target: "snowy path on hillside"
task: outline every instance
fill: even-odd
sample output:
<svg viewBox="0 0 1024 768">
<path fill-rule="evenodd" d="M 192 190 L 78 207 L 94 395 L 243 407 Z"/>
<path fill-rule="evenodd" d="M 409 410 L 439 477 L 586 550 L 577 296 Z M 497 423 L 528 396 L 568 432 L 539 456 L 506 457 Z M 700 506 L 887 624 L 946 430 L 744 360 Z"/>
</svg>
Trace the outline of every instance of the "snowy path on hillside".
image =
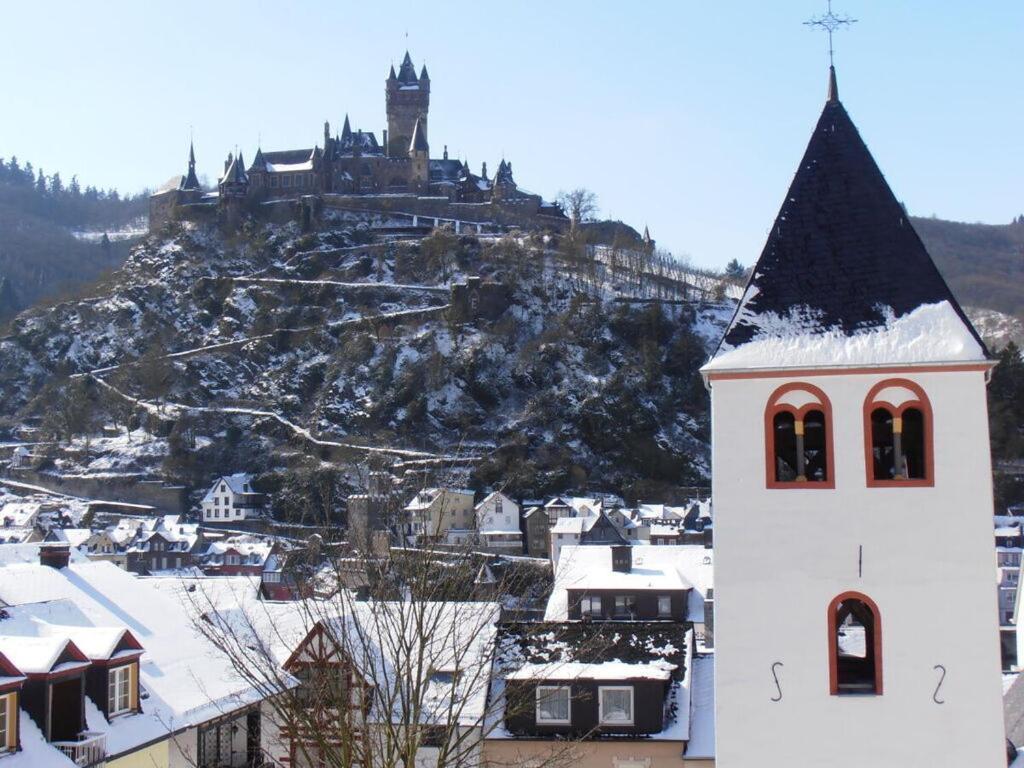
<svg viewBox="0 0 1024 768">
<path fill-rule="evenodd" d="M 380 321 L 399 319 L 403 317 L 443 312 L 450 308 L 450 303 L 434 307 L 414 308 L 352 318 L 292 329 L 282 328 L 268 333 L 234 339 L 170 353 L 159 358 L 165 360 L 183 359 L 211 352 L 220 351 L 243 346 L 251 342 L 269 340 L 282 333 L 305 333 L 325 328 L 337 328 L 349 325 L 370 324 Z M 75 374 L 70 378 L 79 378 L 85 376 L 98 376 L 110 373 L 125 367 L 137 364 L 138 360 L 127 362 Z"/>
<path fill-rule="evenodd" d="M 428 292 L 446 294 L 450 293 L 450 286 L 438 286 L 381 282 L 347 282 L 327 280 L 314 280 L 291 278 L 234 277 L 229 277 L 228 280 L 237 283 L 275 284 L 294 285 L 313 285 L 337 287 L 347 289 L 374 289 L 384 288 L 416 292 Z"/>
<path fill-rule="evenodd" d="M 255 418 L 272 419 L 298 436 L 319 447 L 346 449 L 369 454 L 392 456 L 409 459 L 423 459 L 464 462 L 479 461 L 479 456 L 455 456 L 405 449 L 375 447 L 345 442 L 324 440 L 314 437 L 309 430 L 294 423 L 277 413 L 270 411 L 232 406 L 192 406 L 180 403 L 168 402 L 157 404 L 130 396 L 98 377 L 92 377 L 95 382 L 114 394 L 158 417 L 162 415 L 177 415 L 181 413 L 208 413 L 249 416 Z"/>
</svg>

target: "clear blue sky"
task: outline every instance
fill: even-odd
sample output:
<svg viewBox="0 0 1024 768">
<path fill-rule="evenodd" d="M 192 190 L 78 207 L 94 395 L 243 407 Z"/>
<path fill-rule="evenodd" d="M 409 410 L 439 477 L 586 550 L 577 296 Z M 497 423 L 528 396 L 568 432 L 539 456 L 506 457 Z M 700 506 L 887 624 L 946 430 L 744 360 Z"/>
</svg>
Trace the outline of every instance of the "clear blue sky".
<svg viewBox="0 0 1024 768">
<path fill-rule="evenodd" d="M 194 127 L 199 171 L 214 180 L 227 152 L 239 144 L 250 161 L 260 136 L 265 150 L 307 146 L 320 142 L 325 118 L 338 128 L 348 111 L 354 126 L 379 132 L 384 125 L 384 78 L 408 45 L 417 67 L 426 60 L 432 80 L 430 137 L 433 155 L 446 143 L 452 155 L 495 168 L 502 155 L 511 160 L 520 185 L 550 197 L 561 189 L 583 185 L 597 192 L 603 213 L 651 230 L 660 245 L 710 267 L 755 260 L 825 98 L 826 40 L 800 23 L 824 10 L 824 0 L 701 2 L 434 2 L 354 3 L 347 0 L 276 2 L 39 1 L 2 6 L 0 157 L 13 155 L 71 179 L 132 192 L 184 171 L 190 125 Z M 896 192 L 914 214 L 1003 224 L 1024 211 L 1024 5 L 1020 1 L 836 0 L 836 10 L 861 20 L 836 36 L 840 94 Z"/>
</svg>

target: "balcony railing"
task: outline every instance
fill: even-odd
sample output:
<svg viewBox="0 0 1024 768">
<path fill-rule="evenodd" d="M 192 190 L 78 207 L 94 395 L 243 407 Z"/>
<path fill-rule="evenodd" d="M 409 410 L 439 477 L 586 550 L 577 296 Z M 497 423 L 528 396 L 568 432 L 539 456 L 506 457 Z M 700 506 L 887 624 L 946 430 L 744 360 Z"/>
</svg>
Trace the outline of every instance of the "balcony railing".
<svg viewBox="0 0 1024 768">
<path fill-rule="evenodd" d="M 104 733 L 90 732 L 82 732 L 76 741 L 55 741 L 51 744 L 58 749 L 80 768 L 90 768 L 101 765 L 105 762 L 106 754 L 106 737 Z"/>
</svg>

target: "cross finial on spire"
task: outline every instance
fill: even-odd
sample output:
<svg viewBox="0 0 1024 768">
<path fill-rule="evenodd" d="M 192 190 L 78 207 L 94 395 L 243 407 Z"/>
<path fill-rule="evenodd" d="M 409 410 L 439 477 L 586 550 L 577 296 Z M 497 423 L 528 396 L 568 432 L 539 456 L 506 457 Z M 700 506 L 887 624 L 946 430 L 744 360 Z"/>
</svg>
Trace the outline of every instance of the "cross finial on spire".
<svg viewBox="0 0 1024 768">
<path fill-rule="evenodd" d="M 803 22 L 806 26 L 819 28 L 827 31 L 829 47 L 830 67 L 834 67 L 833 33 L 839 29 L 857 22 L 859 20 L 846 16 L 836 15 L 833 11 L 831 5 L 831 0 L 827 0 L 827 12 L 823 15 L 811 18 L 810 20 Z"/>
</svg>

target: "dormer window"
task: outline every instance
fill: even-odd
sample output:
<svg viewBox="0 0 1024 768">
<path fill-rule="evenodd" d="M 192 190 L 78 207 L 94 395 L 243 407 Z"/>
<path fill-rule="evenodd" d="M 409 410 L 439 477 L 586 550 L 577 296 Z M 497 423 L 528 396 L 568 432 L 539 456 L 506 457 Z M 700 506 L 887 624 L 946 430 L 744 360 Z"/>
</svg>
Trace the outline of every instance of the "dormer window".
<svg viewBox="0 0 1024 768">
<path fill-rule="evenodd" d="M 17 712 L 17 693 L 13 691 L 0 695 L 0 755 L 18 750 Z"/>
<path fill-rule="evenodd" d="M 792 383 L 779 388 L 770 397 L 765 411 L 766 483 L 768 488 L 834 488 L 831 423 L 831 404 L 822 390 L 807 383 Z"/>
<path fill-rule="evenodd" d="M 133 665 L 126 665 L 110 669 L 108 673 L 108 717 L 112 717 L 132 711 L 132 689 Z"/>
<path fill-rule="evenodd" d="M 869 392 L 864 405 L 864 430 L 867 483 L 869 487 L 903 486 L 918 487 L 933 485 L 932 414 L 930 403 L 923 389 L 914 382 L 904 379 L 891 379 L 877 383 Z"/>
</svg>

